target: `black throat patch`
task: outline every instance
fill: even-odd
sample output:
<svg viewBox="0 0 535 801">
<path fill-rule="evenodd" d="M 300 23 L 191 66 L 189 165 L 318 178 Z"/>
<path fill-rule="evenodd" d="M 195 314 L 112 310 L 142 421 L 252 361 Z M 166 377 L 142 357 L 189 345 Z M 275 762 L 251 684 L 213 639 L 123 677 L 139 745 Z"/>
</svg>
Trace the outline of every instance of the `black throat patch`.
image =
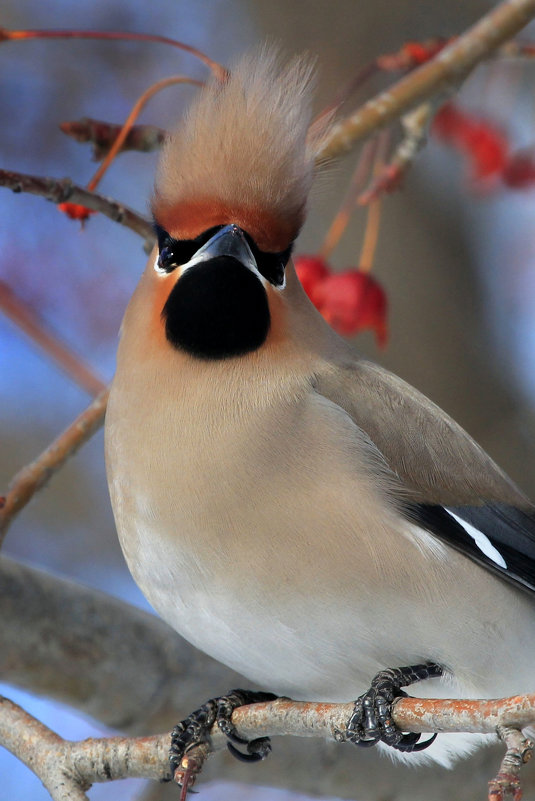
<svg viewBox="0 0 535 801">
<path fill-rule="evenodd" d="M 235 357 L 256 350 L 265 342 L 270 326 L 270 314 L 266 292 L 258 276 L 236 259 L 223 255 L 190 267 L 177 281 L 162 311 L 162 317 L 165 322 L 166 337 L 173 346 L 199 358 L 213 360 Z"/>
</svg>

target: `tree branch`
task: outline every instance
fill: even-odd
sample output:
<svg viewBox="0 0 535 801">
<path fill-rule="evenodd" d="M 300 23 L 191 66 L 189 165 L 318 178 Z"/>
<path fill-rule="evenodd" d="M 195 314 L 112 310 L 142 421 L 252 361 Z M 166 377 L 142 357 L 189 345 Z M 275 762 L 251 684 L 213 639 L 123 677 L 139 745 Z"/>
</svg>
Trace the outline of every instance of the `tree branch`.
<svg viewBox="0 0 535 801">
<path fill-rule="evenodd" d="M 84 791 L 89 787 L 80 777 L 70 776 L 64 766 L 66 759 L 62 759 L 61 749 L 64 742 L 61 738 L 18 706 L 0 695 L 0 743 L 35 773 L 49 792 L 54 801 L 89 801 Z"/>
<path fill-rule="evenodd" d="M 468 31 L 443 49 L 432 59 L 389 88 L 366 103 L 353 114 L 333 126 L 320 149 L 317 159 L 320 163 L 350 151 L 357 142 L 399 117 L 418 104 L 462 81 L 473 68 L 523 28 L 535 15 L 535 0 L 506 0 L 486 15 Z M 72 202 L 102 213 L 111 219 L 130 228 L 145 238 L 148 244 L 154 244 L 154 235 L 149 221 L 123 205 L 77 186 L 69 179 L 53 179 L 0 170 L 0 186 L 6 186 L 16 192 L 24 191 L 43 196 L 56 203 Z"/>
<path fill-rule="evenodd" d="M 0 498 L 0 547 L 10 524 L 17 513 L 26 505 L 36 492 L 44 486 L 52 475 L 102 426 L 109 393 L 107 387 L 96 398 L 70 425 L 67 429 L 54 440 L 36 459 L 17 473 L 10 483 L 6 497 Z"/>
<path fill-rule="evenodd" d="M 194 648 L 157 617 L 98 591 L 20 563 L 3 556 L 0 564 L 0 680 L 69 705 L 108 726 L 130 734 L 144 734 L 168 729 L 212 694 L 227 691 L 231 687 L 244 682 L 242 677 Z"/>
<path fill-rule="evenodd" d="M 74 381 L 91 395 L 96 395 L 105 389 L 105 385 L 88 365 L 67 346 L 45 328 L 43 323 L 30 307 L 21 301 L 9 286 L 4 281 L 0 280 L 0 310 L 54 360 Z"/>
<path fill-rule="evenodd" d="M 69 178 L 59 179 L 35 176 L 0 169 L 0 185 L 16 192 L 25 192 L 41 196 L 57 204 L 61 203 L 70 202 L 101 213 L 114 221 L 130 229 L 145 239 L 148 247 L 154 245 L 155 237 L 151 223 L 146 218 L 117 201 L 87 190 L 74 184 Z"/>
<path fill-rule="evenodd" d="M 184 717 L 209 696 L 243 684 L 243 679 L 189 645 L 159 619 L 96 591 L 3 558 L 0 562 L 0 674 L 2 680 L 63 701 L 105 724 L 133 734 L 165 729 Z M 394 719 L 405 731 L 463 731 L 492 733 L 506 725 L 516 731 L 503 738 L 508 747 L 507 772 L 510 776 L 512 759 L 520 768 L 524 739 L 518 736 L 518 728 L 535 721 L 535 694 L 493 701 L 457 701 L 407 698 L 395 702 Z M 62 742 L 51 758 L 71 777 L 76 775 L 84 788 L 89 783 L 127 775 L 161 779 L 167 775 L 168 733 L 138 740 L 121 737 L 90 741 L 88 745 Z M 354 704 L 325 704 L 298 702 L 282 699 L 272 703 L 254 705 L 234 711 L 233 721 L 245 738 L 285 734 L 309 738 L 335 739 L 335 729 L 343 730 Z M 26 761 L 23 731 L 13 732 L 13 705 L 0 706 L 0 742 Z M 276 778 L 291 786 L 303 788 L 295 763 L 294 744 L 285 770 L 280 765 L 285 753 L 279 754 Z M 308 746 L 300 756 L 305 772 L 310 771 L 319 754 Z M 209 748 L 213 751 L 224 749 L 226 740 L 218 730 L 213 731 Z M 337 749 L 338 758 L 348 758 L 345 774 L 358 757 L 352 749 Z M 59 741 L 44 727 L 42 748 L 44 752 Z M 240 767 L 232 759 L 230 764 L 214 765 L 219 775 Z M 350 786 L 339 778 L 330 791 L 349 792 Z M 41 731 L 38 726 L 30 731 L 34 741 L 29 749 L 35 752 L 35 738 Z M 501 768 L 493 785 L 499 787 L 504 781 Z M 204 753 L 194 753 L 202 768 Z M 21 714 L 20 727 L 24 729 L 28 720 Z M 132 772 L 125 774 L 127 758 Z M 1 731 L 9 728 L 9 736 Z"/>
<path fill-rule="evenodd" d="M 356 112 L 333 126 L 318 154 L 318 161 L 322 162 L 349 152 L 357 142 L 406 113 L 410 109 L 437 94 L 444 92 L 463 81 L 469 72 L 503 43 L 518 33 L 535 15 L 535 0 L 506 0 L 489 12 L 469 30 L 439 52 L 432 60 L 418 68 L 392 86 L 361 106 Z"/>
<path fill-rule="evenodd" d="M 124 40 L 160 43 L 170 45 L 189 53 L 199 59 L 211 70 L 214 77 L 223 83 L 228 77 L 227 69 L 196 48 L 180 41 L 163 36 L 136 32 L 111 31 L 63 30 L 9 30 L 5 28 L 0 28 L 0 44 L 9 41 L 28 41 L 32 39 L 84 39 L 117 41 Z"/>
<path fill-rule="evenodd" d="M 84 792 L 93 783 L 126 778 L 169 779 L 169 733 L 139 738 L 111 737 L 72 742 L 63 740 L 10 701 L 0 698 L 0 742 L 39 776 L 55 801 L 64 801 L 71 798 L 86 799 Z M 532 744 L 518 736 L 518 729 L 535 720 L 535 694 L 491 701 L 456 701 L 429 699 L 403 698 L 396 702 L 393 713 L 394 722 L 404 730 L 434 731 L 460 731 L 495 733 L 498 726 L 507 745 L 507 753 L 504 761 L 509 771 L 516 770 L 516 775 L 507 774 L 507 784 L 519 788 L 518 770 L 533 748 Z M 353 704 L 320 704 L 279 699 L 269 703 L 246 706 L 235 711 L 232 718 L 240 737 L 248 739 L 278 735 L 337 739 L 337 730 L 344 730 L 353 709 Z M 215 725 L 212 730 L 209 744 L 191 750 L 183 761 L 184 765 L 195 762 L 195 770 L 187 779 L 194 781 L 208 754 L 226 748 L 227 738 Z M 506 775 L 501 772 L 490 783 L 493 793 L 497 782 Z M 511 765 L 511 756 L 521 754 L 519 765 Z M 183 770 L 176 772 L 181 779 Z"/>
<path fill-rule="evenodd" d="M 92 145 L 93 157 L 98 161 L 105 157 L 115 142 L 124 125 L 111 123 L 91 118 L 85 117 L 78 120 L 66 121 L 60 124 L 61 131 L 81 144 L 88 143 Z M 143 152 L 149 152 L 159 149 L 162 145 L 167 134 L 165 130 L 157 126 L 146 124 L 132 126 L 121 148 L 121 152 L 132 150 Z"/>
</svg>

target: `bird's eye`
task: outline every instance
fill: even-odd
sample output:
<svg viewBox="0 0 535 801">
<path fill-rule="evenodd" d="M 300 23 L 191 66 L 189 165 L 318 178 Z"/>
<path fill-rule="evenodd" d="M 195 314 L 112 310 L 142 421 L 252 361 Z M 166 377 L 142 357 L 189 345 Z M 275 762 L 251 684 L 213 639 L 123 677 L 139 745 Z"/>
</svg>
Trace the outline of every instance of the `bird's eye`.
<svg viewBox="0 0 535 801">
<path fill-rule="evenodd" d="M 283 251 L 279 252 L 269 252 L 261 251 L 248 233 L 244 232 L 247 241 L 255 258 L 258 269 L 262 276 L 267 279 L 270 283 L 279 288 L 284 288 L 285 284 L 285 268 L 293 249 L 293 243 Z"/>
<path fill-rule="evenodd" d="M 158 224 L 154 222 L 154 228 L 158 239 L 159 255 L 155 264 L 156 272 L 168 274 L 172 272 L 178 265 L 183 265 L 192 259 L 195 254 L 222 226 L 216 226 L 202 233 L 194 239 L 188 240 L 182 240 L 176 239 L 168 233 Z"/>
<path fill-rule="evenodd" d="M 161 249 L 157 262 L 158 269 L 166 273 L 171 272 L 177 265 L 175 255 L 171 246 L 166 246 Z"/>
</svg>

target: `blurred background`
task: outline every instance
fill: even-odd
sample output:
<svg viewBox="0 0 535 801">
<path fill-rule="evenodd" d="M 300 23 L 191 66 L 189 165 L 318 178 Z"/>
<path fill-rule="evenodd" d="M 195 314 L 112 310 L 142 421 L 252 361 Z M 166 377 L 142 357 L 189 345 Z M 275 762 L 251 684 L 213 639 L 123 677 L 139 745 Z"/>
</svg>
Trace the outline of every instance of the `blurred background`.
<svg viewBox="0 0 535 801">
<path fill-rule="evenodd" d="M 387 350 L 377 351 L 371 332 L 358 337 L 354 346 L 422 390 L 460 422 L 530 495 L 535 498 L 535 319 L 535 191 L 474 193 L 468 185 L 459 156 L 431 139 L 399 192 L 386 197 L 374 272 L 388 294 L 390 339 Z M 74 4 L 68 0 L 3 0 L 0 25 L 7 28 L 70 28 L 135 31 L 161 34 L 193 44 L 224 64 L 266 39 L 280 42 L 288 53 L 307 50 L 318 58 L 318 110 L 331 100 L 337 88 L 377 55 L 397 50 L 406 41 L 460 33 L 494 4 L 484 0 L 438 3 L 433 0 L 248 0 L 152 0 L 96 0 Z M 39 175 L 68 176 L 83 186 L 95 170 L 88 148 L 62 135 L 58 123 L 86 116 L 122 123 L 138 95 L 157 79 L 180 72 L 202 79 L 207 71 L 196 59 L 164 45 L 130 42 L 36 41 L 5 43 L 0 47 L 0 167 Z M 146 260 L 139 237 L 101 216 L 92 217 L 84 229 L 41 198 L 0 191 L 0 278 L 106 381 L 112 379 L 119 322 Z M 147 607 L 125 567 L 117 542 L 107 493 L 101 435 L 95 436 L 18 518 L 6 539 L 4 552 Z M 295 786 L 307 793 L 375 801 L 441 798 L 481 798 L 498 756 L 486 750 L 451 772 L 436 768 L 419 771 L 397 768 L 374 754 L 346 752 L 322 744 L 290 746 L 279 740 L 276 754 L 260 766 L 235 769 L 237 781 L 279 785 L 277 760 L 295 760 Z M 89 398 L 0 313 L 1 488 L 89 403 Z M 462 88 L 462 105 L 490 117 L 507 131 L 517 149 L 535 142 L 533 95 L 535 64 L 502 63 L 482 66 Z M 353 171 L 357 153 L 330 168 L 313 195 L 310 217 L 296 248 L 299 254 L 317 251 Z M 156 154 L 127 153 L 120 156 L 102 182 L 100 190 L 147 214 Z M 80 738 L 103 731 L 71 711 L 0 684 L 0 690 L 64 736 Z M 1 752 L 2 799 L 42 801 L 49 797 L 36 778 L 7 753 Z M 140 120 L 167 128 L 179 117 L 194 92 L 193 87 L 174 87 L 153 98 Z M 358 210 L 330 262 L 342 270 L 357 263 L 366 215 Z M 217 783 L 200 785 L 205 801 L 227 798 L 287 799 L 289 794 Z M 91 799 L 135 799 L 153 792 L 135 781 L 92 788 Z M 317 775 L 299 773 L 299 748 L 318 748 Z M 367 94 L 385 83 L 384 77 L 370 84 Z"/>
</svg>

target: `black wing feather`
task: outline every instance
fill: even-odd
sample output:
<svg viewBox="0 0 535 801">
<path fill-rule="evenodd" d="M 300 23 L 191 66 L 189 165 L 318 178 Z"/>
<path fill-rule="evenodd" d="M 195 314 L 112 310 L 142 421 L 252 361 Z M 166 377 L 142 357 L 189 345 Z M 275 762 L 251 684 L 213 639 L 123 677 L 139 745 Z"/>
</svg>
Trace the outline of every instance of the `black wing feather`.
<svg viewBox="0 0 535 801">
<path fill-rule="evenodd" d="M 409 518 L 476 562 L 510 582 L 535 592 L 535 510 L 523 511 L 509 505 L 492 503 L 478 506 L 447 507 L 456 515 L 483 533 L 503 558 L 507 567 L 502 567 L 485 554 L 477 545 L 474 540 L 442 505 L 411 504 L 406 506 L 406 513 Z"/>
</svg>

